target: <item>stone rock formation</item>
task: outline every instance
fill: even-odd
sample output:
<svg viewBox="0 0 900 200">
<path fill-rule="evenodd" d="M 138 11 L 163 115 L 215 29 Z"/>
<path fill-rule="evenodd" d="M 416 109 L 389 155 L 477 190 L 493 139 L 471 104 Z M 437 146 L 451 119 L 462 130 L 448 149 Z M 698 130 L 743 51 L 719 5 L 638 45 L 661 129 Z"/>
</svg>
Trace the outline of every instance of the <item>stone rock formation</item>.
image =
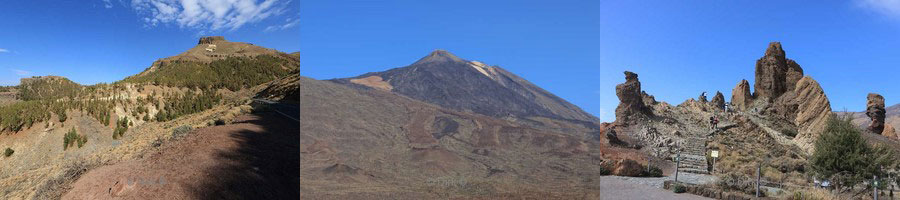
<svg viewBox="0 0 900 200">
<path fill-rule="evenodd" d="M 769 45 L 763 57 L 757 60 L 755 72 L 754 96 L 757 98 L 764 98 L 771 102 L 786 92 L 793 91 L 797 83 L 803 76 L 803 71 L 799 64 L 792 60 L 786 58 L 786 55 L 779 42 L 772 42 Z"/>
<path fill-rule="evenodd" d="M 796 86 L 793 92 L 796 94 L 795 101 L 798 104 L 796 117 L 794 123 L 798 129 L 798 134 L 794 139 L 800 147 L 808 152 L 812 152 L 815 140 L 821 132 L 825 129 L 828 118 L 832 115 L 830 102 L 819 84 L 809 76 L 805 76 L 797 82 Z"/>
<path fill-rule="evenodd" d="M 225 36 L 206 36 L 208 37 L 203 37 L 199 40 L 198 44 L 212 44 L 217 41 L 226 41 L 224 37 Z"/>
<path fill-rule="evenodd" d="M 613 171 L 613 174 L 620 176 L 629 176 L 633 177 L 640 176 L 642 172 L 644 169 L 638 162 L 630 159 L 623 159 L 616 162 L 615 167 Z"/>
<path fill-rule="evenodd" d="M 725 105 L 724 95 L 721 92 L 717 91 L 715 96 L 714 96 L 710 102 L 719 110 L 723 110 Z"/>
<path fill-rule="evenodd" d="M 773 42 L 769 44 L 764 56 L 757 60 L 755 72 L 754 96 L 760 98 L 768 98 L 771 100 L 775 98 L 786 91 L 784 84 L 787 70 L 785 54 L 779 42 Z"/>
<path fill-rule="evenodd" d="M 871 119 L 871 123 L 867 128 L 867 130 L 873 133 L 880 134 L 883 132 L 885 124 L 885 117 L 886 113 L 884 99 L 881 95 L 874 93 L 869 93 L 867 96 L 867 104 L 866 115 Z"/>
<path fill-rule="evenodd" d="M 732 91 L 732 96 L 731 101 L 733 106 L 738 110 L 745 110 L 752 104 L 753 98 L 748 81 L 744 79 L 739 82 Z"/>
<path fill-rule="evenodd" d="M 620 102 L 615 111 L 617 124 L 628 125 L 635 117 L 648 116 L 651 114 L 649 109 L 644 102 L 640 83 L 638 79 L 638 75 L 629 71 L 624 71 L 626 82 L 616 86 L 616 94 L 620 101 Z"/>
<path fill-rule="evenodd" d="M 654 96 L 648 94 L 644 91 L 642 91 L 642 96 L 644 104 L 649 106 L 652 105 L 659 103 L 656 101 Z"/>
<path fill-rule="evenodd" d="M 794 60 L 788 59 L 787 59 L 787 66 L 788 68 L 786 74 L 786 91 L 793 91 L 795 87 L 797 82 L 803 77 L 803 69 Z"/>
<path fill-rule="evenodd" d="M 897 140 L 900 139 L 896 133 L 896 130 L 889 124 L 885 124 L 885 126 L 883 131 L 881 134 L 886 137 Z"/>
</svg>

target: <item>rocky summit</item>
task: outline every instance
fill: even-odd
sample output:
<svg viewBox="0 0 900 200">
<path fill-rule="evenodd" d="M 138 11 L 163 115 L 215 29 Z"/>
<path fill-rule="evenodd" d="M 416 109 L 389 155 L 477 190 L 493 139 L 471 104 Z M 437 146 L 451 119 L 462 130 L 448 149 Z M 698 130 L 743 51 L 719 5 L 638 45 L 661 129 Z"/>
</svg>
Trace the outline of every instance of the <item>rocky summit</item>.
<svg viewBox="0 0 900 200">
<path fill-rule="evenodd" d="M 524 119 L 535 117 L 580 121 L 590 124 L 599 124 L 599 119 L 570 103 L 518 76 L 498 66 L 491 66 L 478 61 L 470 61 L 462 59 L 445 50 L 435 50 L 411 65 L 380 72 L 373 72 L 350 78 L 333 79 L 332 81 L 353 86 L 389 91 L 418 100 L 457 110 L 468 111 L 495 117 L 508 117 Z M 636 94 L 640 99 L 640 90 Z"/>
</svg>

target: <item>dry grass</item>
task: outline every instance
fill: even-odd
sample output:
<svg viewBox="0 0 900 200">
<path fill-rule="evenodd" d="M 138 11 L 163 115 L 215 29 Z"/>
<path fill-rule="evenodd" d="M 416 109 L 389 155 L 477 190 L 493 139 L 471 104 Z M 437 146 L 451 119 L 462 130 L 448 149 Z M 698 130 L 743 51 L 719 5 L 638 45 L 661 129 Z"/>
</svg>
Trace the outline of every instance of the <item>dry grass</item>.
<svg viewBox="0 0 900 200">
<path fill-rule="evenodd" d="M 796 191 L 791 195 L 784 198 L 784 199 L 789 200 L 842 200 L 839 196 L 833 194 L 827 190 L 823 189 L 805 189 Z"/>
</svg>

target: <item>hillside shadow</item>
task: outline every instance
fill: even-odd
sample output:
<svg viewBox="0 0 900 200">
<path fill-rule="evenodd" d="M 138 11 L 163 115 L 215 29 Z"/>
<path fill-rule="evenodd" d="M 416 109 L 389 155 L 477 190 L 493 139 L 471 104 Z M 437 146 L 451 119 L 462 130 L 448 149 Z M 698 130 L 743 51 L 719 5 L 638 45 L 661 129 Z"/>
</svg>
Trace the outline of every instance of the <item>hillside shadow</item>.
<svg viewBox="0 0 900 200">
<path fill-rule="evenodd" d="M 239 143 L 239 148 L 219 151 L 216 159 L 221 160 L 223 164 L 208 170 L 209 174 L 199 184 L 189 188 L 193 194 L 193 199 L 299 199 L 299 168 L 300 164 L 299 139 L 299 122 L 288 119 L 274 112 L 269 111 L 251 114 L 257 118 L 249 120 L 236 122 L 234 124 L 245 123 L 255 124 L 262 127 L 263 131 L 240 130 L 229 134 L 230 137 Z"/>
</svg>

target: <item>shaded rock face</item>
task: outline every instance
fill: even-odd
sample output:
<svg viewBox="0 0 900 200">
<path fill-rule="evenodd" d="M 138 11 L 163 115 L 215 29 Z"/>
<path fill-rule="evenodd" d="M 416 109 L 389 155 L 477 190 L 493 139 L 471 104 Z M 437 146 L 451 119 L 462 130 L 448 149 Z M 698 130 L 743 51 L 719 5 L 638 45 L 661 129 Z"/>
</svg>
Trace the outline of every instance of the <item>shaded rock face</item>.
<svg viewBox="0 0 900 200">
<path fill-rule="evenodd" d="M 791 91 L 795 88 L 796 83 L 803 77 L 803 71 L 799 64 L 792 60 L 786 58 L 784 50 L 779 42 L 772 42 L 769 45 L 763 57 L 757 60 L 755 72 L 754 96 L 757 98 L 765 98 L 771 102 L 786 92 Z"/>
<path fill-rule="evenodd" d="M 795 88 L 796 84 L 803 76 L 803 69 L 794 60 L 788 59 L 787 59 L 787 66 L 788 68 L 786 74 L 786 91 L 793 91 Z"/>
<path fill-rule="evenodd" d="M 616 109 L 616 123 L 625 125 L 630 123 L 633 118 L 638 117 L 650 115 L 649 109 L 644 102 L 640 83 L 637 74 L 629 71 L 624 71 L 626 82 L 616 86 L 616 94 L 620 101 L 620 102 Z"/>
<path fill-rule="evenodd" d="M 798 104 L 796 117 L 794 123 L 798 129 L 798 135 L 794 139 L 801 148 L 811 153 L 813 149 L 814 141 L 825 128 L 828 119 L 832 114 L 829 100 L 820 86 L 815 80 L 808 76 L 805 76 L 797 82 L 794 92 L 796 96 L 794 101 Z"/>
<path fill-rule="evenodd" d="M 869 93 L 867 96 L 867 107 L 866 114 L 871 120 L 871 122 L 867 129 L 869 132 L 881 134 L 885 128 L 885 116 L 886 112 L 885 108 L 884 99 L 881 95 L 874 93 Z"/>
<path fill-rule="evenodd" d="M 721 92 L 717 91 L 715 96 L 714 96 L 710 102 L 718 109 L 720 110 L 724 109 L 725 103 L 724 96 Z"/>
<path fill-rule="evenodd" d="M 735 108 L 739 110 L 746 110 L 752 103 L 753 97 L 750 91 L 750 86 L 748 81 L 744 79 L 739 82 L 732 91 L 732 96 L 731 101 Z"/>
<path fill-rule="evenodd" d="M 225 36 L 206 36 L 208 37 L 203 37 L 199 40 L 198 44 L 212 44 L 217 41 L 226 41 L 224 37 Z"/>
</svg>

